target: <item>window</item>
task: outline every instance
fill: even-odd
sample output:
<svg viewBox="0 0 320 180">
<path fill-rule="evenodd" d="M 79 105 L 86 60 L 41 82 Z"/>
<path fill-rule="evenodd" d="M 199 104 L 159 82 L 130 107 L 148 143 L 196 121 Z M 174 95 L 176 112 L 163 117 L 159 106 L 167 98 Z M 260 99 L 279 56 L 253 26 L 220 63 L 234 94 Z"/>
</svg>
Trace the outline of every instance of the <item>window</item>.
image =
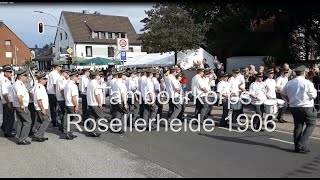
<svg viewBox="0 0 320 180">
<path fill-rule="evenodd" d="M 5 43 L 6 46 L 11 46 L 11 40 L 6 40 Z"/>
<path fill-rule="evenodd" d="M 66 36 L 68 35 L 65 31 L 65 39 L 69 38 Z"/>
<path fill-rule="evenodd" d="M 62 47 L 60 47 L 60 52 L 59 50 L 60 54 L 62 51 Z"/>
<path fill-rule="evenodd" d="M 92 46 L 86 46 L 86 57 L 92 57 Z"/>
<path fill-rule="evenodd" d="M 120 37 L 120 35 L 119 37 L 120 33 L 115 33 L 115 37 L 116 39 Z"/>
<path fill-rule="evenodd" d="M 126 33 L 119 33 L 121 34 L 120 37 L 122 38 L 126 38 Z"/>
<path fill-rule="evenodd" d="M 108 57 L 114 57 L 114 47 L 108 47 Z"/>
<path fill-rule="evenodd" d="M 133 52 L 133 47 L 129 47 L 128 53 L 129 52 Z"/>
<path fill-rule="evenodd" d="M 99 39 L 105 39 L 105 33 L 103 32 L 99 32 Z"/>
<path fill-rule="evenodd" d="M 99 34 L 98 32 L 94 32 L 93 34 L 93 38 L 98 38 Z"/>
<path fill-rule="evenodd" d="M 112 39 L 113 35 L 112 37 L 112 33 L 109 32 L 108 35 L 108 39 Z"/>
<path fill-rule="evenodd" d="M 60 40 L 62 40 L 62 33 L 60 33 Z"/>
<path fill-rule="evenodd" d="M 12 52 L 6 52 L 6 58 L 12 58 Z"/>
</svg>

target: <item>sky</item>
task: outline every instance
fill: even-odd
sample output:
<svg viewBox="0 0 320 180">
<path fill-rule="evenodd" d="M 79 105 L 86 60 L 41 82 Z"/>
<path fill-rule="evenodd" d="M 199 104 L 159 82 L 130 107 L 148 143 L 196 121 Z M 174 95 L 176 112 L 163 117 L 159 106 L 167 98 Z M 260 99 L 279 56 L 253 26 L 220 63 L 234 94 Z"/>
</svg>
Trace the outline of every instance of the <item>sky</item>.
<svg viewBox="0 0 320 180">
<path fill-rule="evenodd" d="M 47 44 L 53 43 L 56 30 L 57 28 L 45 27 L 43 35 L 38 33 L 38 22 L 42 21 L 46 25 L 51 25 L 55 26 L 57 23 L 54 17 L 44 14 L 34 13 L 34 11 L 42 11 L 49 14 L 53 15 L 59 20 L 62 11 L 82 12 L 84 10 L 89 10 L 91 14 L 95 11 L 99 11 L 101 14 L 123 16 L 127 16 L 130 20 L 138 34 L 142 28 L 144 24 L 139 21 L 146 17 L 145 10 L 150 10 L 155 3 L 145 2 L 143 3 L 122 3 L 114 4 L 116 3 L 84 4 L 57 4 L 59 3 L 51 4 L 47 3 L 43 4 L 8 4 L 4 5 L 0 3 L 0 19 L 25 43 L 31 48 L 35 47 L 36 43 L 40 48 Z"/>
</svg>

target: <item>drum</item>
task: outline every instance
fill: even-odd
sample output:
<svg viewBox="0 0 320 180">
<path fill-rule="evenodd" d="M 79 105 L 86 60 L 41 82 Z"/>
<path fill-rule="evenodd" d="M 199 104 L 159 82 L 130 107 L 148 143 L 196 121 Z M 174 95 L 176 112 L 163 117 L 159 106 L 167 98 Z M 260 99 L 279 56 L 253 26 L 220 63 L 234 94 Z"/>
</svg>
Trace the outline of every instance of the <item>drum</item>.
<svg viewBox="0 0 320 180">
<path fill-rule="evenodd" d="M 264 111 L 268 114 L 276 114 L 278 112 L 278 108 L 277 104 L 278 104 L 276 100 L 270 99 L 266 100 L 264 102 Z"/>
<path fill-rule="evenodd" d="M 251 102 L 251 98 L 248 92 L 243 92 L 245 93 L 242 93 L 240 97 L 243 103 L 248 104 Z"/>
<path fill-rule="evenodd" d="M 278 108 L 283 108 L 285 103 L 285 101 L 281 99 L 276 99 Z"/>
<path fill-rule="evenodd" d="M 242 104 L 240 98 L 236 96 L 235 97 L 231 97 L 230 100 L 229 104 L 230 102 L 230 108 L 234 110 L 240 110 L 242 108 Z"/>
</svg>

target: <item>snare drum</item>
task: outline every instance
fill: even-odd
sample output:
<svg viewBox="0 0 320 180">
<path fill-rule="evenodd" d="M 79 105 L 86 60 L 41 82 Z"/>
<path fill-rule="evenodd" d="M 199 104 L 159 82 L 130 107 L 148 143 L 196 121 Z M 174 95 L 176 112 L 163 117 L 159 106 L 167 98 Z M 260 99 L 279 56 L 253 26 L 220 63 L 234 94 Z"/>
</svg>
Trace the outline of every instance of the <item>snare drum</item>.
<svg viewBox="0 0 320 180">
<path fill-rule="evenodd" d="M 242 108 L 242 104 L 240 98 L 236 96 L 235 97 L 231 97 L 230 100 L 230 108 L 234 110 L 240 110 Z"/>
<path fill-rule="evenodd" d="M 247 104 L 251 102 L 251 98 L 249 94 L 250 93 L 245 92 L 247 93 L 242 93 L 240 97 L 243 103 Z"/>
<path fill-rule="evenodd" d="M 281 99 L 276 99 L 278 107 L 279 108 L 283 108 L 285 103 L 285 101 Z"/>
<path fill-rule="evenodd" d="M 265 100 L 263 104 L 264 104 L 264 111 L 268 114 L 276 114 L 278 112 L 278 108 L 277 104 L 278 105 L 277 101 L 272 99 L 267 99 L 269 100 Z"/>
</svg>

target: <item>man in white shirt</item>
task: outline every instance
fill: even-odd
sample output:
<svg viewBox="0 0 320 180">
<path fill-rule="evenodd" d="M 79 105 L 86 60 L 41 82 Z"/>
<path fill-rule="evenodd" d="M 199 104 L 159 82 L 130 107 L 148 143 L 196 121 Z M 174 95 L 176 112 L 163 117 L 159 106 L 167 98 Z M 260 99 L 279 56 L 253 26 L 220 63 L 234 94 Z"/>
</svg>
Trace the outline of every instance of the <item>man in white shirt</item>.
<svg viewBox="0 0 320 180">
<path fill-rule="evenodd" d="M 174 118 L 177 118 L 181 111 L 182 110 L 181 101 L 182 96 L 180 96 L 180 93 L 182 90 L 178 80 L 176 79 L 177 71 L 176 73 L 176 68 L 171 68 L 170 71 L 170 73 L 165 80 L 166 87 L 166 91 L 169 95 L 169 109 L 171 105 L 171 109 L 172 113 L 169 115 L 168 122 L 168 126 Z"/>
<path fill-rule="evenodd" d="M 60 116 L 61 122 L 59 129 L 62 133 L 63 131 L 63 123 L 65 116 L 66 111 L 65 102 L 64 93 L 64 89 L 68 81 L 68 75 L 69 71 L 68 69 L 65 69 L 61 70 L 61 76 L 58 78 L 56 86 L 56 96 L 58 104 L 60 108 L 61 112 Z"/>
<path fill-rule="evenodd" d="M 86 95 L 87 100 L 90 114 L 89 116 L 93 117 L 95 120 L 97 125 L 99 119 L 100 119 L 104 118 L 104 114 L 102 108 L 102 104 L 103 92 L 99 85 L 100 78 L 100 73 L 98 72 L 91 72 L 90 75 L 90 79 L 88 83 Z M 97 126 L 96 129 L 92 132 L 90 134 L 91 137 L 98 137 L 102 134 L 100 133 L 99 132 Z M 91 124 L 91 129 L 93 126 L 93 124 Z"/>
<path fill-rule="evenodd" d="M 115 83 L 114 86 L 115 86 L 114 90 L 115 94 L 118 98 L 117 97 L 118 102 L 114 105 L 115 117 L 116 118 L 120 120 L 123 126 L 114 133 L 118 133 L 123 134 L 124 132 L 123 128 L 125 124 L 124 123 L 125 114 L 128 114 L 129 110 L 127 98 L 127 89 L 125 84 L 126 76 L 124 71 L 120 71 L 122 72 L 118 72 L 118 79 Z"/>
<path fill-rule="evenodd" d="M 195 114 L 194 116 L 196 119 L 200 111 L 200 105 L 196 95 L 196 84 L 198 81 L 198 79 L 203 77 L 204 75 L 204 69 L 200 68 L 197 70 L 197 74 L 192 78 L 191 83 L 191 88 L 192 94 L 194 99 L 196 99 L 196 103 L 195 106 L 196 104 L 195 110 Z"/>
<path fill-rule="evenodd" d="M 269 69 L 268 72 L 268 78 L 263 82 L 266 84 L 266 88 L 267 92 L 266 95 L 268 99 L 276 99 L 276 81 L 274 79 L 274 73 L 273 69 Z"/>
<path fill-rule="evenodd" d="M 221 76 L 221 80 L 217 85 L 217 90 L 218 96 L 222 98 L 221 101 L 222 101 L 223 111 L 222 117 L 220 120 L 220 126 L 223 127 L 228 127 L 228 122 L 227 124 L 226 119 L 227 117 L 229 112 L 228 103 L 231 92 L 230 88 L 230 84 L 228 81 L 229 76 L 228 73 L 222 73 Z"/>
<path fill-rule="evenodd" d="M 133 71 L 129 71 L 128 73 L 128 77 L 126 81 L 126 85 L 128 93 L 128 97 L 129 115 L 133 116 L 132 117 L 132 122 L 133 124 L 138 117 L 139 113 L 139 102 L 138 95 L 136 94 L 134 94 L 138 92 L 138 85 L 135 80 L 135 72 Z M 129 121 L 128 123 L 130 123 Z"/>
<path fill-rule="evenodd" d="M 287 122 L 287 121 L 283 119 L 283 115 L 285 112 L 288 106 L 288 102 L 285 99 L 281 93 L 282 90 L 285 85 L 287 84 L 288 80 L 288 75 L 287 77 L 288 71 L 284 69 L 281 72 L 281 76 L 279 76 L 276 80 L 276 86 L 277 98 L 280 99 L 284 100 L 284 104 L 282 108 L 279 108 L 277 118 L 280 123 L 282 123 Z"/>
<path fill-rule="evenodd" d="M 233 97 L 240 97 L 241 92 L 245 90 L 245 83 L 243 75 L 240 73 L 240 69 L 234 69 L 233 71 L 233 75 L 229 80 L 231 93 L 230 96 Z M 237 122 L 237 117 L 241 114 L 243 113 L 243 107 L 240 99 L 237 100 L 239 101 L 230 103 L 233 110 L 232 113 L 232 122 Z"/>
<path fill-rule="evenodd" d="M 262 81 L 263 79 L 263 73 L 259 73 L 257 74 L 256 75 L 256 81 L 251 84 L 249 88 L 249 93 L 251 97 L 251 102 L 254 106 L 255 110 L 255 113 L 260 115 L 263 120 L 263 117 L 264 107 L 263 103 L 266 99 L 267 101 L 266 90 L 266 84 Z M 260 121 L 258 117 L 256 115 L 253 122 L 254 126 L 254 129 L 259 129 L 260 125 Z"/>
<path fill-rule="evenodd" d="M 208 102 L 206 100 L 206 96 L 209 91 L 208 86 L 205 81 L 204 77 L 202 77 L 200 79 L 199 77 L 195 83 L 195 94 L 197 99 L 197 103 L 199 108 L 200 118 L 200 123 L 203 123 L 204 119 L 207 114 L 209 106 L 208 107 Z M 196 114 L 196 117 L 198 117 L 198 114 Z M 204 76 L 204 74 L 202 75 Z"/>
<path fill-rule="evenodd" d="M 147 77 L 146 76 L 146 70 L 142 70 L 141 75 L 138 81 L 138 86 L 140 94 L 141 92 L 142 98 L 142 103 L 140 104 L 139 113 L 141 119 L 143 117 L 143 113 L 145 108 L 145 104 L 144 99 L 142 93 L 143 95 L 146 90 L 146 87 L 142 85 L 143 83 L 146 84 Z"/>
<path fill-rule="evenodd" d="M 84 68 L 86 69 L 83 69 L 84 74 L 82 75 L 81 76 L 79 80 L 79 85 L 80 95 L 82 102 L 81 100 L 82 110 L 82 119 L 83 121 L 87 119 L 89 114 L 88 109 L 86 94 L 88 82 L 89 82 L 90 69 L 88 68 Z"/>
<path fill-rule="evenodd" d="M 48 127 L 50 123 L 51 119 L 50 115 L 49 102 L 49 98 L 46 90 L 45 87 L 47 80 L 46 75 L 44 74 L 40 74 L 42 75 L 37 76 L 37 78 L 39 82 L 38 83 L 34 89 L 34 94 L 33 96 L 35 109 L 38 116 L 37 126 L 35 128 L 36 130 L 34 136 L 34 140 L 39 142 L 43 142 L 49 139 L 43 136 Z"/>
<path fill-rule="evenodd" d="M 151 119 L 155 119 L 158 109 L 156 102 L 155 89 L 154 84 L 152 80 L 153 76 L 153 72 L 152 71 L 148 71 L 146 74 L 147 79 L 145 80 L 147 81 L 142 81 L 142 86 L 144 86 L 146 87 L 145 91 L 143 91 L 142 95 L 145 105 L 144 107 L 143 118 L 147 122 L 146 125 L 147 128 L 151 127 L 151 131 L 152 130 L 154 130 L 154 128 L 151 123 L 151 126 L 149 126 L 150 120 Z"/>
<path fill-rule="evenodd" d="M 26 82 L 28 77 L 27 71 L 25 70 L 21 70 L 16 73 L 17 75 L 17 81 L 14 83 L 13 88 L 14 91 L 13 96 L 13 105 L 15 112 L 16 110 L 17 124 L 17 135 L 18 139 L 17 144 L 20 145 L 27 145 L 31 144 L 31 142 L 26 140 L 29 134 L 31 127 L 32 119 L 31 121 L 31 116 L 30 112 L 28 108 L 29 102 L 29 93 L 25 86 L 24 82 Z"/>
<path fill-rule="evenodd" d="M 34 130 L 34 126 L 37 121 L 37 118 L 36 111 L 34 107 L 33 99 L 33 95 L 31 91 L 33 91 L 37 83 L 37 79 L 35 78 L 33 79 L 30 74 L 29 72 L 28 75 L 29 73 L 28 79 L 25 83 L 25 85 L 28 91 L 29 91 L 29 95 L 30 99 L 28 107 L 31 114 L 31 116 L 32 122 L 30 131 L 29 135 L 33 136 L 35 132 Z M 31 72 L 33 75 L 34 73 L 34 72 L 37 67 L 35 64 L 31 64 L 30 67 Z"/>
<path fill-rule="evenodd" d="M 64 89 L 64 94 L 66 109 L 67 111 L 66 115 L 71 114 L 78 114 L 79 112 L 79 101 L 78 103 L 79 93 L 78 88 L 76 84 L 79 78 L 78 77 L 78 72 L 70 72 L 69 75 L 70 79 Z M 74 128 L 75 127 L 70 125 L 70 131 L 68 131 L 67 126 L 67 120 L 65 117 L 64 122 L 64 132 L 66 135 L 66 139 L 68 140 L 72 140 L 77 137 L 77 136 L 73 134 Z M 71 116 L 70 118 L 70 122 L 73 121 L 77 121 L 76 117 L 75 116 Z"/>
<path fill-rule="evenodd" d="M 114 96 L 114 95 L 113 91 L 114 92 L 116 87 L 114 86 L 118 79 L 118 72 L 116 71 L 113 72 L 113 77 L 110 82 L 109 84 L 110 88 L 109 101 L 110 99 L 110 110 L 111 118 L 113 119 L 115 116 L 114 108 L 115 102 L 113 102 L 111 101 L 113 96 Z"/>
<path fill-rule="evenodd" d="M 161 92 L 161 86 L 159 80 L 158 80 L 160 76 L 160 74 L 159 70 L 157 70 L 153 72 L 152 82 L 153 82 L 155 94 L 156 96 L 156 104 L 158 108 L 157 114 L 158 114 L 161 119 L 162 115 L 163 109 L 163 104 L 159 102 L 161 102 L 161 101 L 159 97 L 159 93 Z"/>
<path fill-rule="evenodd" d="M 297 77 L 289 81 L 284 87 L 281 92 L 284 96 L 285 99 L 289 102 L 290 106 L 290 110 L 293 116 L 294 122 L 294 136 L 295 152 L 300 153 L 307 153 L 311 151 L 307 148 L 308 140 L 312 134 L 316 126 L 317 111 L 314 107 L 314 100 L 317 96 L 317 92 L 312 82 L 306 79 L 305 80 L 306 74 L 306 66 L 298 66 L 295 70 Z M 304 124 L 307 125 L 303 131 Z"/>
<path fill-rule="evenodd" d="M 55 128 L 60 126 L 57 119 L 57 108 L 56 89 L 56 85 L 57 81 L 60 76 L 60 72 L 62 67 L 61 63 L 58 62 L 53 64 L 54 70 L 49 73 L 48 76 L 47 87 L 48 97 L 49 95 L 50 111 L 52 120 L 51 122 Z"/>
<path fill-rule="evenodd" d="M 3 109 L 3 119 L 2 128 L 4 132 L 4 136 L 7 137 L 13 137 L 16 135 L 12 133 L 15 120 L 14 113 L 13 104 L 12 106 L 13 98 L 13 87 L 11 81 L 10 81 L 13 75 L 13 70 L 11 66 L 9 65 L 5 65 L 4 67 L 3 65 L 4 77 L 1 83 L 1 98 Z"/>
</svg>

